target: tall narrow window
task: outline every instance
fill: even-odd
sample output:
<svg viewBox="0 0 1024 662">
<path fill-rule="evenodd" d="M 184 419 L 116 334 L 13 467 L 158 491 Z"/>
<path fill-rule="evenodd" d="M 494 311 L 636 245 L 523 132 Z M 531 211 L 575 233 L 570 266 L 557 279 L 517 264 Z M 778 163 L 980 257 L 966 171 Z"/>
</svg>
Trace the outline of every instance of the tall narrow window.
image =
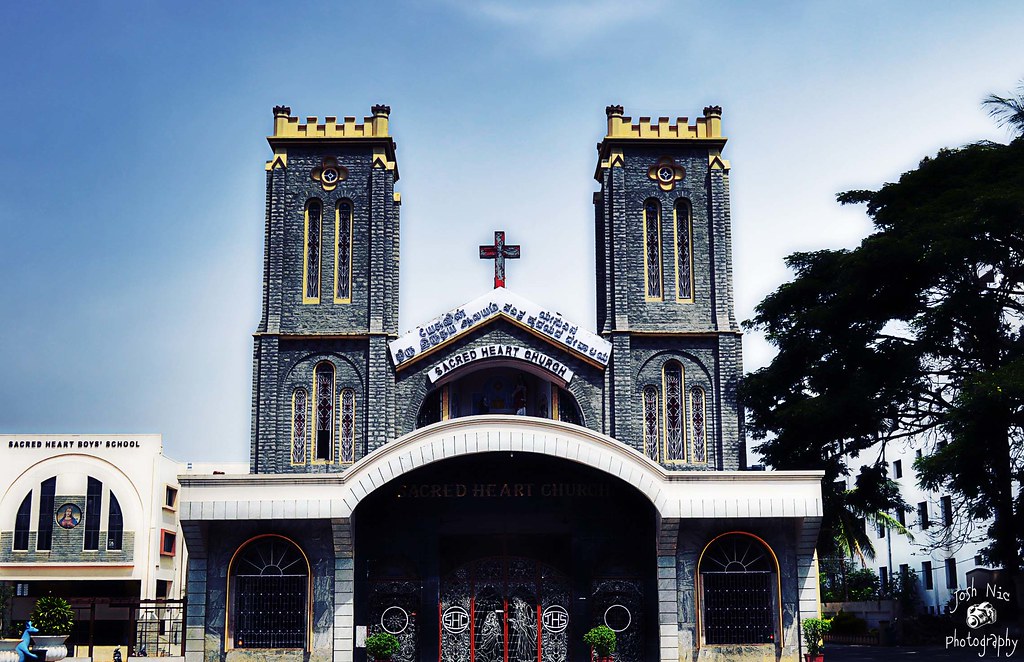
<svg viewBox="0 0 1024 662">
<path fill-rule="evenodd" d="M 644 210 L 645 275 L 646 283 L 645 295 L 647 299 L 661 299 L 663 295 L 662 283 L 661 248 L 661 212 L 660 205 L 657 200 L 651 199 L 645 203 Z"/>
<path fill-rule="evenodd" d="M 946 585 L 948 589 L 955 589 L 958 587 L 958 583 L 956 566 L 956 562 L 955 558 L 950 558 L 945 560 L 946 580 Z"/>
<path fill-rule="evenodd" d="M 928 506 L 927 502 L 920 502 L 918 505 L 918 523 L 921 529 L 924 530 L 929 528 L 930 524 L 928 512 Z"/>
<path fill-rule="evenodd" d="M 86 507 L 84 516 L 85 520 L 85 532 L 83 549 L 88 550 L 98 550 L 99 546 L 100 521 L 102 514 L 102 482 L 89 476 L 87 486 Z"/>
<path fill-rule="evenodd" d="M 338 203 L 336 211 L 336 224 L 335 233 L 337 240 L 335 262 L 335 303 L 351 303 L 351 266 L 353 211 L 352 202 L 343 200 Z"/>
<path fill-rule="evenodd" d="M 56 477 L 52 477 L 41 483 L 40 496 L 40 507 L 38 519 L 37 550 L 48 551 L 52 549 L 52 539 L 55 517 L 55 497 Z"/>
<path fill-rule="evenodd" d="M 307 455 L 307 412 L 308 406 L 307 391 L 301 387 L 293 391 L 292 404 L 292 417 L 291 464 L 305 464 Z"/>
<path fill-rule="evenodd" d="M 706 426 L 706 401 L 704 389 L 698 385 L 690 389 L 690 415 L 692 447 L 693 454 L 692 461 L 696 463 L 707 463 Z"/>
<path fill-rule="evenodd" d="M 350 387 L 341 390 L 340 401 L 341 405 L 340 428 L 340 462 L 345 463 L 352 463 L 354 459 L 355 393 Z"/>
<path fill-rule="evenodd" d="M 951 527 L 953 524 L 953 510 L 951 497 L 947 495 L 941 498 L 941 504 L 943 523 L 945 527 Z"/>
<path fill-rule="evenodd" d="M 334 421 L 334 368 L 332 364 L 325 362 L 317 365 L 315 372 L 316 437 L 315 438 L 315 460 L 328 462 L 332 460 Z"/>
<path fill-rule="evenodd" d="M 108 528 L 106 549 L 110 550 L 121 550 L 123 539 L 123 516 L 121 508 L 117 499 L 112 490 L 110 493 L 110 511 L 108 517 Z"/>
<path fill-rule="evenodd" d="M 312 199 L 307 202 L 305 224 L 304 286 L 304 303 L 318 303 L 320 296 L 320 266 L 322 223 L 322 203 L 316 199 Z"/>
<path fill-rule="evenodd" d="M 665 444 L 664 457 L 666 462 L 685 462 L 685 449 L 683 423 L 683 374 L 682 367 L 678 362 L 670 361 L 664 366 L 663 373 L 665 408 Z"/>
<path fill-rule="evenodd" d="M 651 459 L 656 462 L 660 461 L 659 445 L 659 439 L 661 427 L 659 423 L 658 390 L 654 385 L 648 385 L 642 390 L 644 452 Z"/>
<path fill-rule="evenodd" d="M 28 551 L 29 533 L 31 522 L 32 491 L 30 491 L 25 497 L 17 512 L 15 524 L 15 529 L 13 545 L 13 550 Z"/>
<path fill-rule="evenodd" d="M 680 199 L 676 202 L 674 211 L 676 267 L 676 300 L 689 301 L 693 299 L 692 264 L 692 215 L 689 201 L 685 199 Z"/>
<path fill-rule="evenodd" d="M 921 572 L 923 583 L 924 590 L 933 590 L 934 585 L 932 571 L 932 561 L 922 561 L 922 572 Z"/>
</svg>

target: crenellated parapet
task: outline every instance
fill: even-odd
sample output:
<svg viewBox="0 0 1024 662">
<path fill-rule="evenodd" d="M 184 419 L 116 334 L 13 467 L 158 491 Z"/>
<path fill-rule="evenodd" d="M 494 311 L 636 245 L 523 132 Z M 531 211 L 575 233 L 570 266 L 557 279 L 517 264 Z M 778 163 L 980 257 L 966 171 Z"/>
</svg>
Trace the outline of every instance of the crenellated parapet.
<svg viewBox="0 0 1024 662">
<path fill-rule="evenodd" d="M 655 122 L 649 117 L 640 117 L 638 123 L 633 123 L 632 118 L 624 115 L 623 106 L 611 105 L 606 108 L 607 122 L 607 134 L 605 139 L 648 139 L 671 140 L 725 140 L 721 131 L 721 120 L 722 110 L 720 106 L 709 106 L 705 108 L 703 116 L 696 119 L 696 123 L 690 126 L 688 117 L 679 117 L 673 122 L 667 117 L 659 117 Z"/>
<path fill-rule="evenodd" d="M 322 122 L 316 117 L 306 117 L 304 122 L 297 116 L 292 116 L 290 107 L 282 105 L 274 106 L 274 132 L 267 139 L 274 151 L 274 158 L 267 162 L 266 170 L 288 167 L 288 145 L 312 141 L 359 141 L 372 144 L 374 166 L 396 171 L 395 144 L 389 133 L 389 117 L 391 110 L 389 105 L 378 104 L 371 107 L 372 114 L 363 118 L 360 124 L 354 116 L 343 117 L 340 122 L 336 116 L 325 116 Z"/>
<path fill-rule="evenodd" d="M 359 138 L 388 138 L 390 107 L 386 105 L 374 105 L 372 109 L 372 115 L 364 118 L 362 123 L 357 123 L 356 117 L 343 117 L 340 124 L 337 117 L 327 115 L 321 123 L 317 117 L 307 117 L 303 123 L 298 116 L 291 116 L 291 109 L 286 106 L 278 106 L 274 108 L 274 134 L 267 139 L 272 140 L 277 139 L 336 139 Z"/>
</svg>

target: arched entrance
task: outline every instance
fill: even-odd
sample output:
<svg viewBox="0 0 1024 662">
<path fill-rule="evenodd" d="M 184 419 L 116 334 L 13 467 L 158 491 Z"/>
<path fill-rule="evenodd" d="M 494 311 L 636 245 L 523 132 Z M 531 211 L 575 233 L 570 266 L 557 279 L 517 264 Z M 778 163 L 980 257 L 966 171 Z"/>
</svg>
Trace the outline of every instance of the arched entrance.
<svg viewBox="0 0 1024 662">
<path fill-rule="evenodd" d="M 562 421 L 578 425 L 584 424 L 580 409 L 574 397 L 566 388 L 565 382 L 539 368 L 524 369 L 524 362 L 494 359 L 454 371 L 436 383 L 424 399 L 417 417 L 417 428 L 441 421 L 474 415 L 499 414 L 521 415 Z"/>
<path fill-rule="evenodd" d="M 655 515 L 652 503 L 628 483 L 599 470 L 559 458 L 530 453 L 490 452 L 446 459 L 409 472 L 375 490 L 361 501 L 352 515 L 356 565 L 355 621 L 368 623 L 368 632 L 401 629 L 402 658 L 448 662 L 511 662 L 518 659 L 557 662 L 587 659 L 589 652 L 581 642 L 584 631 L 605 621 L 620 633 L 619 662 L 632 662 L 657 657 Z M 394 616 L 399 627 L 388 624 Z"/>
<path fill-rule="evenodd" d="M 304 552 L 292 541 L 280 535 L 262 535 L 250 540 L 237 551 L 228 566 L 230 611 L 229 628 L 232 648 L 294 648 L 303 649 L 307 648 L 308 615 L 310 611 L 310 567 Z"/>
</svg>

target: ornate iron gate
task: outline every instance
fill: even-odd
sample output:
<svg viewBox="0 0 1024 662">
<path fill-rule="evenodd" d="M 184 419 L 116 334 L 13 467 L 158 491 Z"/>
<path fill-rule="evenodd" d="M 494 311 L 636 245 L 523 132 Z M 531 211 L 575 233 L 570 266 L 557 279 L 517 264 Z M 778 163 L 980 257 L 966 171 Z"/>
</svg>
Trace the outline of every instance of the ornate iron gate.
<svg viewBox="0 0 1024 662">
<path fill-rule="evenodd" d="M 567 654 L 569 591 L 567 579 L 549 566 L 529 559 L 514 557 L 496 557 L 476 561 L 459 568 L 442 580 L 438 613 L 441 662 L 565 662 Z"/>
</svg>

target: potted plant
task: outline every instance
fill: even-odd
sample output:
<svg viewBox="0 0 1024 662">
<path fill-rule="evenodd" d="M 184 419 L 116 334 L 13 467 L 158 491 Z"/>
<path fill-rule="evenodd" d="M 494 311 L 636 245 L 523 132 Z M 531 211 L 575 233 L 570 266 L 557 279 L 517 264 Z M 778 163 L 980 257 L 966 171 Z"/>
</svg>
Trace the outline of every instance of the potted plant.
<svg viewBox="0 0 1024 662">
<path fill-rule="evenodd" d="M 396 636 L 386 632 L 377 632 L 367 637 L 365 643 L 367 655 L 378 662 L 385 662 L 391 659 L 400 649 L 400 643 Z"/>
<path fill-rule="evenodd" d="M 32 638 L 36 647 L 45 649 L 45 662 L 53 662 L 64 659 L 68 653 L 64 642 L 70 636 L 74 620 L 74 613 L 68 601 L 63 598 L 51 596 L 45 596 L 38 599 L 32 611 L 30 621 L 39 630 L 38 634 L 33 634 Z"/>
<path fill-rule="evenodd" d="M 592 648 L 597 657 L 598 662 L 611 662 L 612 656 L 616 649 L 616 633 L 610 628 L 604 625 L 600 625 L 593 628 L 584 635 L 583 641 Z"/>
<path fill-rule="evenodd" d="M 806 662 L 823 662 L 824 658 L 822 652 L 824 646 L 823 637 L 828 633 L 831 628 L 831 619 L 809 618 L 803 620 L 802 627 L 807 647 L 807 652 L 805 655 Z"/>
</svg>

